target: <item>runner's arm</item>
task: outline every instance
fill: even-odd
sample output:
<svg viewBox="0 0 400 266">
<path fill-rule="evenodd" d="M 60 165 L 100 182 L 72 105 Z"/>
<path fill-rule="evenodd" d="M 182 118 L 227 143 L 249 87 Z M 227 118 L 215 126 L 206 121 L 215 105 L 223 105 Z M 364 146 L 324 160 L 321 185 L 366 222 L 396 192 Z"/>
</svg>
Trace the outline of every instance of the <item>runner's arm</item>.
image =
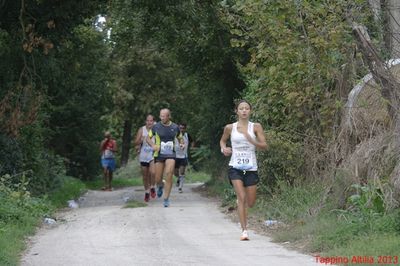
<svg viewBox="0 0 400 266">
<path fill-rule="evenodd" d="M 152 138 L 154 133 L 153 130 L 150 130 L 148 136 L 146 137 L 146 141 L 152 148 L 155 152 L 159 151 L 160 147 L 159 145 L 155 145 L 157 144 L 153 142 Z"/>
<path fill-rule="evenodd" d="M 108 140 L 104 139 L 103 139 L 100 144 L 99 151 L 100 149 L 100 153 L 102 153 L 104 150 L 105 142 Z"/>
<path fill-rule="evenodd" d="M 113 150 L 111 151 L 116 152 L 118 149 L 116 140 L 113 140 Z"/>
<path fill-rule="evenodd" d="M 227 147 L 227 142 L 231 134 L 232 130 L 232 124 L 229 124 L 225 126 L 223 134 L 220 140 L 220 144 L 221 152 L 222 153 L 226 156 L 230 156 L 232 154 L 232 150 L 231 147 Z"/>
<path fill-rule="evenodd" d="M 268 146 L 266 142 L 266 139 L 264 131 L 261 124 L 259 123 L 255 123 L 254 126 L 254 132 L 256 136 L 256 139 L 251 138 L 249 134 L 246 131 L 245 135 L 248 141 L 254 145 L 260 150 L 266 150 Z"/>
<path fill-rule="evenodd" d="M 137 133 L 134 140 L 135 149 L 138 154 L 140 151 L 140 147 L 142 143 L 143 139 L 142 141 L 143 132 L 142 134 L 143 130 L 143 128 L 141 127 L 137 132 Z"/>
</svg>

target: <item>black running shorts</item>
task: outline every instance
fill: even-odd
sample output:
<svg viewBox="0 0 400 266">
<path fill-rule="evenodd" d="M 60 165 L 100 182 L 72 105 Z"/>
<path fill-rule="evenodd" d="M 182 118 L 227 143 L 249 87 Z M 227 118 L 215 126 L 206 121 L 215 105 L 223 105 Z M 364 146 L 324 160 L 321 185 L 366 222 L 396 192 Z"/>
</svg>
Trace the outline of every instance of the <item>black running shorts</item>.
<svg viewBox="0 0 400 266">
<path fill-rule="evenodd" d="M 242 181 L 244 186 L 246 187 L 250 186 L 257 185 L 259 181 L 259 179 L 257 171 L 247 171 L 241 170 L 231 167 L 230 167 L 228 171 L 228 177 L 231 183 L 232 180 L 240 180 Z"/>
<path fill-rule="evenodd" d="M 181 166 L 187 166 L 188 162 L 187 158 L 176 158 L 175 161 L 175 168 L 179 168 Z"/>
</svg>

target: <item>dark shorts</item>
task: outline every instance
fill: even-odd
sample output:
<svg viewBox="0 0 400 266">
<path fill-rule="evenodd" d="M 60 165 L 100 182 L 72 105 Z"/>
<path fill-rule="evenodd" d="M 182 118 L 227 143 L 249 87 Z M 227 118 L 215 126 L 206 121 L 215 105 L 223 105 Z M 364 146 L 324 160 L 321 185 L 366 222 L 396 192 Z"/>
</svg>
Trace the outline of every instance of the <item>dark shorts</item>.
<svg viewBox="0 0 400 266">
<path fill-rule="evenodd" d="M 101 164 L 103 168 L 107 168 L 109 170 L 113 172 L 114 171 L 116 167 L 116 163 L 114 158 L 108 158 L 106 159 L 101 159 Z"/>
<path fill-rule="evenodd" d="M 240 180 L 242 181 L 244 186 L 246 187 L 250 186 L 257 185 L 259 181 L 259 179 L 257 171 L 245 171 L 237 169 L 231 167 L 228 171 L 228 177 L 231 183 L 232 180 Z"/>
<path fill-rule="evenodd" d="M 168 159 L 172 159 L 175 160 L 175 157 L 155 157 L 154 160 L 155 163 L 160 162 L 164 162 Z"/>
<path fill-rule="evenodd" d="M 175 161 L 175 168 L 179 168 L 181 166 L 187 166 L 188 164 L 188 159 L 186 158 L 176 158 Z"/>
<path fill-rule="evenodd" d="M 150 166 L 150 162 L 140 162 L 140 165 L 144 167 L 149 167 Z"/>
</svg>

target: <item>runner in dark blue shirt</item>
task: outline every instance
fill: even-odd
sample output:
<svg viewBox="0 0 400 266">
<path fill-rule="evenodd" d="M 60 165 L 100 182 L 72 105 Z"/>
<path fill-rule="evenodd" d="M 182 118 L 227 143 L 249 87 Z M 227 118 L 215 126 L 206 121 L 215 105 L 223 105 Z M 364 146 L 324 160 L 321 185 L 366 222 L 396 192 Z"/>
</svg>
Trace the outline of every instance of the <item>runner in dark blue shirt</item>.
<svg viewBox="0 0 400 266">
<path fill-rule="evenodd" d="M 165 108 L 160 110 L 160 121 L 154 125 L 152 129 L 147 138 L 147 142 L 151 145 L 154 151 L 155 165 L 155 178 L 158 185 L 157 196 L 160 197 L 163 195 L 163 187 L 162 176 L 165 171 L 165 180 L 164 207 L 169 207 L 170 203 L 169 198 L 172 186 L 172 179 L 174 171 L 175 163 L 175 157 L 176 155 L 174 145 L 176 139 L 179 134 L 179 128 L 177 124 L 173 123 L 170 119 L 170 110 Z M 150 139 L 154 136 L 155 138 L 155 143 Z M 182 142 L 183 146 L 183 140 L 179 140 Z"/>
</svg>

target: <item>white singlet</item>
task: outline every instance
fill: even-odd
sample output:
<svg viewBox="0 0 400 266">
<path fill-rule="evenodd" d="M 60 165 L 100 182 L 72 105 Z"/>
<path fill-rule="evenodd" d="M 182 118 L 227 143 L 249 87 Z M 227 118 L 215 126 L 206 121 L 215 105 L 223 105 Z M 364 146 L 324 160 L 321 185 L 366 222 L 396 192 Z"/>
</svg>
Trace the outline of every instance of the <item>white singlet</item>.
<svg viewBox="0 0 400 266">
<path fill-rule="evenodd" d="M 243 134 L 237 131 L 237 122 L 232 124 L 232 130 L 230 139 L 232 147 L 232 155 L 230 160 L 229 165 L 236 169 L 244 170 L 249 171 L 257 171 L 257 161 L 255 152 L 256 148 L 253 144 L 249 142 Z M 249 122 L 247 131 L 252 138 L 256 139 L 254 132 L 254 123 Z"/>
<path fill-rule="evenodd" d="M 147 143 L 146 139 L 148 135 L 148 131 L 145 125 L 142 128 L 142 142 L 139 157 L 139 161 L 148 163 L 152 161 L 153 159 L 153 150 L 151 146 Z"/>
<path fill-rule="evenodd" d="M 184 148 L 182 149 L 180 148 L 180 144 L 178 140 L 179 139 L 175 139 L 175 146 L 176 158 L 180 158 L 183 159 L 188 157 L 188 152 L 189 138 L 187 133 L 186 131 L 182 137 L 183 137 L 184 144 Z"/>
</svg>

